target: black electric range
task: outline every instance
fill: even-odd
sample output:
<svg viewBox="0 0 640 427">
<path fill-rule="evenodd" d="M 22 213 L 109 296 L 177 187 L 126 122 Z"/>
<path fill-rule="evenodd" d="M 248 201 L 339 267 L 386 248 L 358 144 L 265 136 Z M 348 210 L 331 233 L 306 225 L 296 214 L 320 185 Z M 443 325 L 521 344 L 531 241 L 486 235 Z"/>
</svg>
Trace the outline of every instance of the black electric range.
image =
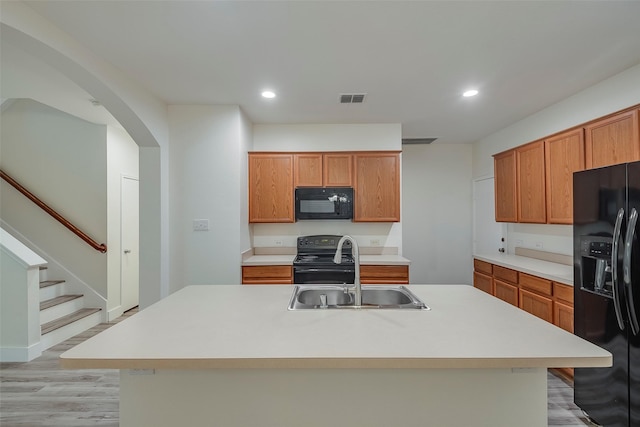
<svg viewBox="0 0 640 427">
<path fill-rule="evenodd" d="M 333 259 L 336 251 L 339 240 L 343 236 L 337 235 L 314 235 L 310 236 L 302 236 L 297 238 L 297 255 L 293 262 L 293 278 L 294 284 L 338 284 L 353 283 L 355 276 L 355 265 L 352 255 L 352 246 L 350 241 L 345 241 L 342 248 L 342 259 L 341 264 L 334 263 Z"/>
</svg>

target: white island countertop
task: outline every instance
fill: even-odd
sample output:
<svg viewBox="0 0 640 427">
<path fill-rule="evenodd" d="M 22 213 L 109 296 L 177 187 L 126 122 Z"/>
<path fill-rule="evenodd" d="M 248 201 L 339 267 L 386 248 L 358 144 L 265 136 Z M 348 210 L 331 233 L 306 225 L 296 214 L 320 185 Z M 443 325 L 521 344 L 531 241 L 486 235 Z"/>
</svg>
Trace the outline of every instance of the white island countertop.
<svg viewBox="0 0 640 427">
<path fill-rule="evenodd" d="M 430 311 L 417 310 L 341 309 L 287 311 L 293 285 L 263 286 L 211 285 L 186 287 L 66 352 L 61 357 L 61 366 L 69 368 L 160 369 L 271 368 L 364 368 L 375 369 L 398 368 L 525 368 L 610 366 L 613 360 L 610 353 L 542 320 L 467 285 L 409 285 L 410 289 L 430 307 Z"/>
</svg>

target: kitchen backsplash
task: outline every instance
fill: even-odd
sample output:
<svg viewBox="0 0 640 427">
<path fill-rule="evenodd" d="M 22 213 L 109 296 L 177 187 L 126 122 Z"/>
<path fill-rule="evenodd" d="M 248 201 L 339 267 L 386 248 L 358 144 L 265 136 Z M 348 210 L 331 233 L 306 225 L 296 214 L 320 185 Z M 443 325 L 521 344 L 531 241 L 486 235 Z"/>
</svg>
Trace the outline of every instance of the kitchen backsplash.
<svg viewBox="0 0 640 427">
<path fill-rule="evenodd" d="M 400 223 L 354 223 L 350 221 L 337 221 L 299 221 L 295 223 L 277 224 L 253 224 L 252 237 L 252 247 L 259 248 L 296 247 L 297 237 L 301 236 L 321 234 L 350 235 L 355 238 L 360 246 L 374 248 L 394 248 L 401 253 L 402 241 L 402 228 Z"/>
</svg>

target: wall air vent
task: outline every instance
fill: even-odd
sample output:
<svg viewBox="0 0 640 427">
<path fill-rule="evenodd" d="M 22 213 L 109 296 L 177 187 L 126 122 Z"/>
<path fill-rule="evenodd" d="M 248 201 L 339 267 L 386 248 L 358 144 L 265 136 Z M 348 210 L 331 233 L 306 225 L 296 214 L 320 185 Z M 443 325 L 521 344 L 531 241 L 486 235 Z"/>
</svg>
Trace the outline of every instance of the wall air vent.
<svg viewBox="0 0 640 427">
<path fill-rule="evenodd" d="M 357 103 L 363 103 L 365 98 L 366 94 L 361 93 L 359 94 L 354 93 L 350 94 L 340 94 L 340 103 L 344 104 Z"/>
<path fill-rule="evenodd" d="M 402 144 L 430 144 L 438 138 L 403 138 L 402 140 Z"/>
</svg>

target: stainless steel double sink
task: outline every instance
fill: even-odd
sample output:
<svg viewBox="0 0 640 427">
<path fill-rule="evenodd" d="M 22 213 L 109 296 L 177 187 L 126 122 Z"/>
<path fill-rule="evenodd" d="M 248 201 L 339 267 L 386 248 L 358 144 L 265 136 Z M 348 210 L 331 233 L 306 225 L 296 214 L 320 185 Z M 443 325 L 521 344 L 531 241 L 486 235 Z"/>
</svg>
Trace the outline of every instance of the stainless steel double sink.
<svg viewBox="0 0 640 427">
<path fill-rule="evenodd" d="M 349 285 L 295 285 L 288 307 L 289 310 L 322 309 L 406 309 L 431 310 L 405 286 L 384 286 L 377 285 L 362 287 L 362 306 L 355 306 L 354 289 Z"/>
</svg>

